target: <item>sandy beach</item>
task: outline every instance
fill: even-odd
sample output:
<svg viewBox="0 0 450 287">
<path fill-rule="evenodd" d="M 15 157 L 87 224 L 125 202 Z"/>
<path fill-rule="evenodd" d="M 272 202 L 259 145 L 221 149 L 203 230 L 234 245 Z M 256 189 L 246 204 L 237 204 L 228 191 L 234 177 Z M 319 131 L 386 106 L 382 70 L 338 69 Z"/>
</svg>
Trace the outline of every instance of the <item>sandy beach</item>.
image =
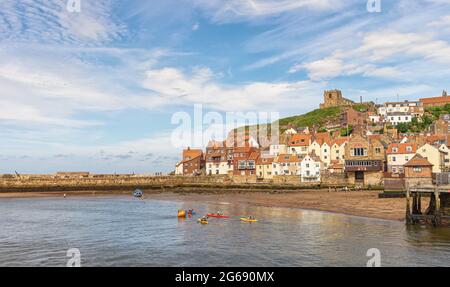
<svg viewBox="0 0 450 287">
<path fill-rule="evenodd" d="M 400 221 L 405 219 L 405 198 L 400 198 L 378 199 L 379 191 L 372 191 L 330 192 L 327 190 L 302 190 L 300 191 L 265 192 L 253 191 L 201 191 L 197 192 L 193 191 L 144 191 L 146 199 L 165 200 L 163 199 L 217 202 L 229 201 L 238 204 L 245 204 L 258 206 L 296 208 L 317 210 L 366 217 Z M 66 193 L 68 197 L 75 196 L 128 196 L 130 192 L 113 191 L 115 192 L 84 191 L 78 192 L 23 192 L 0 193 L 0 199 L 5 198 L 48 197 L 58 197 L 62 196 Z"/>
</svg>

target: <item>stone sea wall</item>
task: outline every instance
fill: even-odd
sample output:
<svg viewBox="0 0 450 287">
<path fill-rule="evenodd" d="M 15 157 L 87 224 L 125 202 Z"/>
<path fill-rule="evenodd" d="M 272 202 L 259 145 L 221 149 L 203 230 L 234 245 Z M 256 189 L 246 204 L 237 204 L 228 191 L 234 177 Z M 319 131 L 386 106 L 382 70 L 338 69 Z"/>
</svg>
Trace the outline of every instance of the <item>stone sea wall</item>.
<svg viewBox="0 0 450 287">
<path fill-rule="evenodd" d="M 160 189 L 181 187 L 218 188 L 290 188 L 294 189 L 299 188 L 337 186 L 343 186 L 347 184 L 345 176 L 341 174 L 323 174 L 321 183 L 302 183 L 299 176 L 291 176 L 275 177 L 271 180 L 261 180 L 256 178 L 256 176 L 238 176 L 230 177 L 226 175 L 215 176 L 153 176 L 131 175 L 76 175 L 70 176 L 48 175 L 0 175 L 0 192 L 29 191 L 54 191 L 77 190 L 125 190 L 137 188 L 146 189 Z"/>
</svg>

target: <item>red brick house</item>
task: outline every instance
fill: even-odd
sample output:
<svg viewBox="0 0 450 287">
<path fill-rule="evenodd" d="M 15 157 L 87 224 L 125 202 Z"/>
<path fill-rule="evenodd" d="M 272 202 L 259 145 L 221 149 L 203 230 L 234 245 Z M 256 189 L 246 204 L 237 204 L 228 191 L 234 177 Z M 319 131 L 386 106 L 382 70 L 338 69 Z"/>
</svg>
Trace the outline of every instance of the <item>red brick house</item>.
<svg viewBox="0 0 450 287">
<path fill-rule="evenodd" d="M 204 152 L 200 149 L 192 149 L 188 147 L 188 148 L 183 150 L 183 157 L 182 161 L 177 164 L 177 174 L 188 175 L 199 175 L 201 174 L 205 164 L 203 153 Z"/>
<path fill-rule="evenodd" d="M 233 147 L 233 175 L 243 175 L 241 176 L 250 175 L 256 175 L 256 162 L 260 154 L 259 150 L 257 148 L 249 146 L 244 147 Z"/>
</svg>

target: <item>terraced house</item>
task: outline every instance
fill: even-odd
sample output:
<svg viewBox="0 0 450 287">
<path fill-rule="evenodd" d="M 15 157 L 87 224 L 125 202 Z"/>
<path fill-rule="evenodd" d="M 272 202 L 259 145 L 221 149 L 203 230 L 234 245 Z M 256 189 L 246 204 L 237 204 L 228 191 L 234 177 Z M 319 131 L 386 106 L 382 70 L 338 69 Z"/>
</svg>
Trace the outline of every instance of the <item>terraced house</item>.
<svg viewBox="0 0 450 287">
<path fill-rule="evenodd" d="M 302 155 L 292 154 L 281 154 L 275 158 L 273 162 L 273 174 L 276 175 L 299 175 L 302 173 L 300 172 L 301 166 L 301 160 L 303 159 Z"/>
<path fill-rule="evenodd" d="M 273 166 L 272 166 L 274 159 L 274 157 L 270 157 L 262 156 L 262 155 L 258 157 L 256 165 L 256 171 L 257 179 L 272 179 L 273 177 Z"/>
<path fill-rule="evenodd" d="M 226 175 L 233 172 L 233 147 L 227 146 L 227 141 L 210 141 L 206 148 L 206 175 Z"/>
<path fill-rule="evenodd" d="M 312 141 L 312 136 L 309 134 L 294 134 L 289 141 L 288 146 L 289 154 L 308 154 L 309 150 L 309 146 L 311 145 Z"/>
<path fill-rule="evenodd" d="M 248 146 L 243 147 L 233 147 L 233 175 L 237 176 L 241 176 L 256 175 L 256 162 L 259 156 L 259 151 L 256 147 Z"/>
<path fill-rule="evenodd" d="M 389 145 L 386 152 L 387 160 L 387 168 L 388 172 L 394 173 L 398 173 L 403 174 L 404 172 L 404 166 L 407 162 L 413 158 L 416 153 L 417 149 L 417 144 L 414 142 L 410 142 L 406 143 L 393 143 Z"/>
</svg>

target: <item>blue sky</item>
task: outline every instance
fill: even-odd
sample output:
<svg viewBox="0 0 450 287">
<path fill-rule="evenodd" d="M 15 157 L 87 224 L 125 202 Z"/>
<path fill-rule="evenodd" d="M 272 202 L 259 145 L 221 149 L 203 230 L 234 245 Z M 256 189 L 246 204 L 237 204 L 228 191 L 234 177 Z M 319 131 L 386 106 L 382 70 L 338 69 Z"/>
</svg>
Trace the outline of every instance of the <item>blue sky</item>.
<svg viewBox="0 0 450 287">
<path fill-rule="evenodd" d="M 80 0 L 81 12 L 72 13 L 66 9 L 67 0 L 1 0 L 0 9 L 0 173 L 46 173 L 64 170 L 118 173 L 170 171 L 180 156 L 180 147 L 174 145 L 171 135 L 177 126 L 171 123 L 172 114 L 182 111 L 192 114 L 195 104 L 202 104 L 205 111 L 226 112 L 279 112 L 281 116 L 300 114 L 319 106 L 324 89 L 340 88 L 346 98 L 381 102 L 396 99 L 398 94 L 401 100 L 438 95 L 450 86 L 450 0 L 381 0 L 382 13 L 368 13 L 365 0 L 334 1 L 330 0 L 189 0 L 146 1 Z"/>
</svg>

